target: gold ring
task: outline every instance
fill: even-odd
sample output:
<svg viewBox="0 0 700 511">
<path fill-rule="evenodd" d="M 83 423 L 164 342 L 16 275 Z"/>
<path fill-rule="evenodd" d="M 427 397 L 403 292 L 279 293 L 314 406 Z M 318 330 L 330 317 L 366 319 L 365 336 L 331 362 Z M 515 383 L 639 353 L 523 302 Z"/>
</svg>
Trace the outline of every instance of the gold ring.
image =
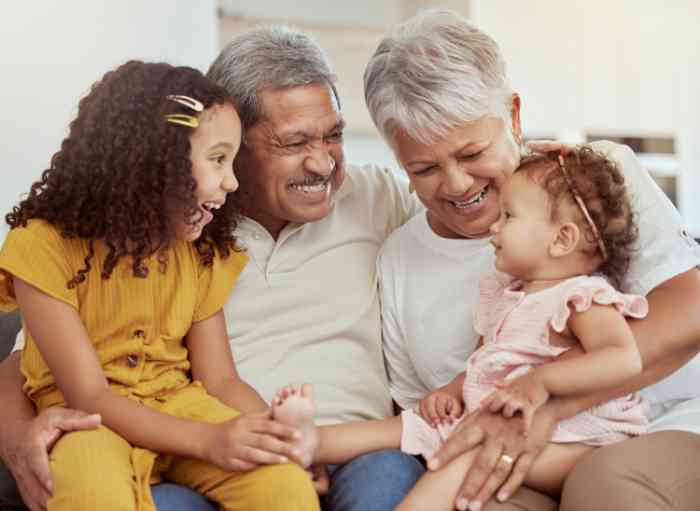
<svg viewBox="0 0 700 511">
<path fill-rule="evenodd" d="M 510 466 L 511 465 L 514 463 L 514 458 L 506 454 L 502 454 L 500 458 L 503 462 Z"/>
</svg>

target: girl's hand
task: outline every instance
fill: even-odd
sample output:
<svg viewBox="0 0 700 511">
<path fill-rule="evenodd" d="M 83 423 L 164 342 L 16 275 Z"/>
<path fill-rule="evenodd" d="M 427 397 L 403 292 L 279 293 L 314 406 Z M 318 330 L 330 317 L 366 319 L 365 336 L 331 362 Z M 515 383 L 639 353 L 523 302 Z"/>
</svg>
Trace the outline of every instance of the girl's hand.
<svg viewBox="0 0 700 511">
<path fill-rule="evenodd" d="M 532 464 L 551 438 L 552 431 L 558 420 L 555 405 L 551 402 L 536 413 L 530 434 L 526 437 L 522 434 L 522 421 L 518 419 L 506 419 L 501 415 L 482 409 L 467 416 L 428 463 L 429 470 L 438 470 L 462 454 L 475 448 L 480 449 L 477 457 L 466 476 L 456 498 L 455 504 L 463 498 L 472 504 L 478 503 L 483 507 L 498 490 L 497 499 L 501 502 L 505 501 L 520 487 Z"/>
<path fill-rule="evenodd" d="M 544 384 L 543 380 L 538 376 L 537 370 L 533 370 L 522 376 L 507 382 L 498 383 L 499 389 L 493 392 L 482 401 L 481 407 L 495 413 L 500 411 L 505 418 L 512 418 L 518 411 L 523 415 L 525 435 L 529 432 L 535 412 L 546 403 L 550 395 Z"/>
<path fill-rule="evenodd" d="M 564 155 L 570 154 L 576 147 L 574 144 L 567 144 L 559 141 L 541 140 L 533 140 L 526 143 L 527 148 L 536 153 L 559 152 Z"/>
<path fill-rule="evenodd" d="M 300 454 L 290 441 L 300 439 L 300 433 L 293 428 L 273 420 L 271 408 L 263 412 L 244 414 L 224 423 L 211 425 L 214 433 L 208 435 L 204 449 L 204 459 L 227 471 L 248 471 L 263 465 L 286 463 L 291 459 L 296 460 Z"/>
<path fill-rule="evenodd" d="M 452 423 L 456 419 L 461 416 L 463 409 L 461 400 L 457 399 L 443 388 L 439 388 L 429 394 L 421 400 L 417 408 L 419 415 L 432 426 L 435 427 L 442 423 Z"/>
</svg>

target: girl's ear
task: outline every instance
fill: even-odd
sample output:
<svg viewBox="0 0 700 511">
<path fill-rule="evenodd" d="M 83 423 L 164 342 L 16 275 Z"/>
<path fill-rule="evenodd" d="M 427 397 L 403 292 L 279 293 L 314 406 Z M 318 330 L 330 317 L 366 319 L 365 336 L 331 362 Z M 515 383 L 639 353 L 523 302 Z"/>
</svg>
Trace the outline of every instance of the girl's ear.
<svg viewBox="0 0 700 511">
<path fill-rule="evenodd" d="M 561 257 L 571 254 L 575 250 L 579 243 L 581 236 L 581 232 L 578 226 L 572 222 L 568 222 L 561 225 L 558 230 L 554 239 L 550 245 L 549 250 L 550 256 L 554 258 Z"/>
</svg>

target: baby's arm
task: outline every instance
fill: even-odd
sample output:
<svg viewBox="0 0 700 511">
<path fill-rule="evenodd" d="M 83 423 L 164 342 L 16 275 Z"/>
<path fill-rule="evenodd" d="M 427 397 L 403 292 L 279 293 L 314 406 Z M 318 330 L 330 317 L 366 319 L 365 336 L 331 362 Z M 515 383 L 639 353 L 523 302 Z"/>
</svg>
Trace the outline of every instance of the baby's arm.
<svg viewBox="0 0 700 511">
<path fill-rule="evenodd" d="M 483 405 L 488 407 L 493 411 L 503 410 L 504 415 L 511 417 L 517 410 L 523 413 L 527 428 L 536 409 L 544 404 L 550 396 L 569 397 L 588 394 L 614 387 L 641 373 L 642 363 L 632 332 L 626 320 L 620 312 L 612 306 L 593 304 L 589 310 L 572 313 L 567 325 L 580 344 L 584 352 L 581 356 L 562 358 L 539 367 L 522 376 L 504 384 L 484 401 Z"/>
<path fill-rule="evenodd" d="M 450 383 L 431 392 L 422 399 L 418 406 L 417 411 L 423 419 L 434 427 L 443 422 L 452 422 L 462 414 L 463 410 L 462 389 L 464 384 L 465 372 L 461 372 Z"/>
<path fill-rule="evenodd" d="M 16 298 L 28 328 L 34 339 L 69 407 L 100 414 L 103 424 L 133 444 L 158 452 L 205 460 L 229 470 L 245 470 L 254 467 L 256 463 L 277 463 L 286 461 L 286 457 L 268 452 L 252 451 L 246 447 L 272 435 L 292 437 L 293 429 L 273 422 L 263 416 L 236 422 L 239 418 L 220 425 L 178 418 L 158 411 L 115 393 L 110 389 L 99 359 L 76 309 L 64 302 L 48 295 L 17 277 L 13 279 Z M 267 447 L 269 452 L 282 443 L 273 438 L 277 444 Z"/>
</svg>

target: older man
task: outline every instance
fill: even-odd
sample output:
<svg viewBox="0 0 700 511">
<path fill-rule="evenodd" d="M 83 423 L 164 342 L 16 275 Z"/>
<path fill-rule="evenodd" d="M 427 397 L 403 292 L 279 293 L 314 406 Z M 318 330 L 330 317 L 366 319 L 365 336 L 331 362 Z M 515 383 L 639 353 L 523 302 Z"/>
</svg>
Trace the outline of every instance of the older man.
<svg viewBox="0 0 700 511">
<path fill-rule="evenodd" d="M 419 208 L 403 183 L 398 183 L 389 171 L 373 167 L 345 166 L 342 143 L 344 123 L 332 72 L 320 47 L 305 35 L 280 27 L 257 29 L 237 37 L 219 54 L 208 75 L 228 89 L 233 97 L 244 126 L 244 143 L 234 166 L 241 185 L 236 197 L 244 213 L 236 234 L 251 258 L 225 309 L 232 349 L 240 374 L 269 401 L 276 388 L 289 382 L 311 382 L 315 390 L 319 425 L 354 419 L 382 418 L 393 413 L 382 356 L 380 316 L 375 261 L 384 239 Z M 0 395 L 12 397 L 0 433 L 0 451 L 18 480 L 23 496 L 32 510 L 41 508 L 46 499 L 49 476 L 46 451 L 61 431 L 90 426 L 84 418 L 65 411 L 33 418 L 25 400 L 19 399 L 21 382 L 15 356 L 2 364 Z M 384 451 L 359 458 L 339 467 L 330 467 L 331 486 L 325 501 L 326 510 L 392 510 L 424 470 L 414 458 L 398 451 Z M 207 509 L 209 505 L 183 489 L 170 486 L 153 491 L 158 509 Z"/>
</svg>

